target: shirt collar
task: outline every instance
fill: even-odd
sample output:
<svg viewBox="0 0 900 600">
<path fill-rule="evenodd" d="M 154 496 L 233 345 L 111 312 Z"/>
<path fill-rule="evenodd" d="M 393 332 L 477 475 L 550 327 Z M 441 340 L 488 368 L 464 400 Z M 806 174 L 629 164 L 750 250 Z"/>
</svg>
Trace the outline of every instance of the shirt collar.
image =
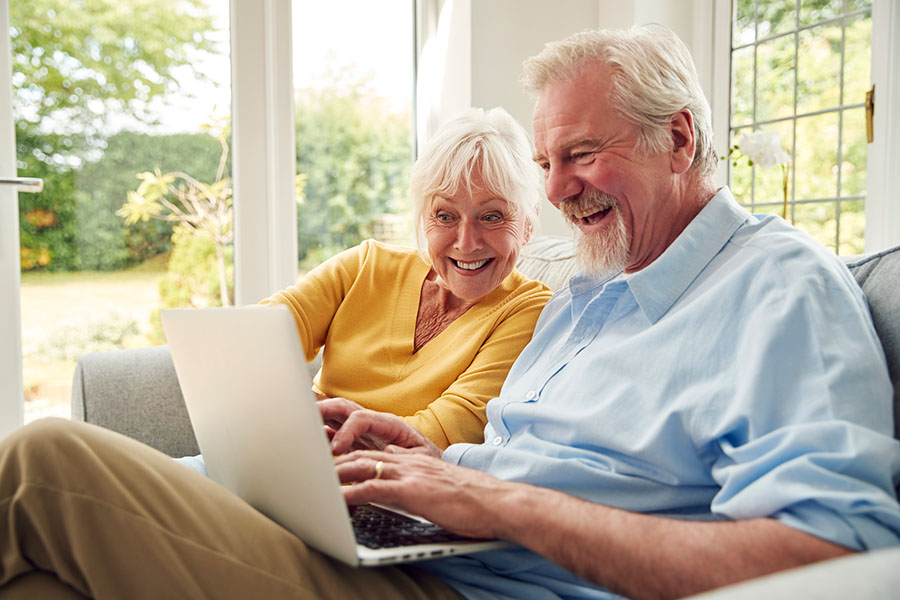
<svg viewBox="0 0 900 600">
<path fill-rule="evenodd" d="M 665 314 L 699 274 L 719 252 L 742 224 L 750 218 L 750 214 L 738 204 L 727 187 L 722 187 L 663 253 L 647 267 L 630 275 L 627 280 L 629 286 L 642 311 L 651 322 L 656 322 Z"/>
</svg>

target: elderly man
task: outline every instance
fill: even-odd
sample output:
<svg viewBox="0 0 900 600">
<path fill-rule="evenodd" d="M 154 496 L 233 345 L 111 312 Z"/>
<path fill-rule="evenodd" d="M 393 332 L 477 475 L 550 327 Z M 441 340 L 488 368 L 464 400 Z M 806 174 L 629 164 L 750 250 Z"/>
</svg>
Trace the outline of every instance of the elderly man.
<svg viewBox="0 0 900 600">
<path fill-rule="evenodd" d="M 370 477 L 373 459 L 385 460 L 384 480 L 348 488 L 350 502 L 392 501 L 467 534 L 510 538 L 529 550 L 436 562 L 428 567 L 465 594 L 473 584 L 512 597 L 538 597 L 540 586 L 566 597 L 592 597 L 568 572 L 628 596 L 677 596 L 849 552 L 899 543 L 900 513 L 893 492 L 900 455 L 892 435 L 891 386 L 861 292 L 846 269 L 817 244 L 776 217 L 752 217 L 710 179 L 716 165 L 709 111 L 686 50 L 672 33 L 656 26 L 624 32 L 588 32 L 550 46 L 525 64 L 525 86 L 538 93 L 534 117 L 536 159 L 545 171 L 547 197 L 576 227 L 580 253 L 590 276 L 575 279 L 545 307 L 532 340 L 512 368 L 499 398 L 490 401 L 485 444 L 449 447 L 440 465 L 402 455 L 352 454 L 341 459 L 340 471 L 348 481 Z M 351 414 L 343 428 L 354 435 L 371 427 L 369 419 Z M 346 449 L 346 438 L 337 432 L 337 450 Z M 448 464 L 463 465 L 495 476 L 454 468 Z"/>
<path fill-rule="evenodd" d="M 891 391 L 884 359 L 861 292 L 841 262 L 778 218 L 750 216 L 710 180 L 715 163 L 708 108 L 686 49 L 666 28 L 646 27 L 620 32 L 590 31 L 551 45 L 525 65 L 525 86 L 538 94 L 534 117 L 536 159 L 545 171 L 547 197 L 574 224 L 586 273 L 549 301 L 540 318 L 532 341 L 518 357 L 498 398 L 489 402 L 484 444 L 454 444 L 443 452 L 397 418 L 333 398 L 320 403 L 332 442 L 347 501 L 396 504 L 460 533 L 511 540 L 512 548 L 400 567 L 352 570 L 322 556 L 206 480 L 139 445 L 86 426 L 51 424 L 23 430 L 0 444 L 0 504 L 22 518 L 2 540 L 0 584 L 24 572 L 22 555 L 41 566 L 0 591 L 62 582 L 88 595 L 117 597 L 198 596 L 429 598 L 547 598 L 674 597 L 855 551 L 898 544 L 900 511 L 892 488 L 900 470 L 900 445 L 892 438 Z M 81 511 L 65 513 L 65 491 Z"/>
</svg>

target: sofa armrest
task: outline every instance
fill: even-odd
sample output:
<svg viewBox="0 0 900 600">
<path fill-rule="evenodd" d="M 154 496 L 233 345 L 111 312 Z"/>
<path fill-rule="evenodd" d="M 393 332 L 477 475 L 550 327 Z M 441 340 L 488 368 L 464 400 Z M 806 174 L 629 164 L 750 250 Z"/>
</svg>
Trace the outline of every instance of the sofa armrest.
<svg viewBox="0 0 900 600">
<path fill-rule="evenodd" d="M 123 434 L 153 447 L 173 457 L 193 456 L 199 453 L 198 447 L 183 398 L 168 346 L 163 345 L 142 348 L 90 353 L 81 356 L 76 364 L 72 389 L 72 420 L 88 422 Z M 314 376 L 321 367 L 321 354 L 306 366 Z"/>
<path fill-rule="evenodd" d="M 167 345 L 144 348 L 99 352 L 82 355 L 76 364 L 72 392 L 72 419 L 92 423 L 141 441 L 171 456 L 195 455 L 199 452 Z"/>
<path fill-rule="evenodd" d="M 900 546 L 854 554 L 844 557 L 789 570 L 693 596 L 686 600 L 757 600 L 761 598 L 768 600 L 795 600 L 801 598 L 825 600 L 842 600 L 850 598 L 857 600 L 878 600 L 897 597 L 900 592 Z"/>
</svg>

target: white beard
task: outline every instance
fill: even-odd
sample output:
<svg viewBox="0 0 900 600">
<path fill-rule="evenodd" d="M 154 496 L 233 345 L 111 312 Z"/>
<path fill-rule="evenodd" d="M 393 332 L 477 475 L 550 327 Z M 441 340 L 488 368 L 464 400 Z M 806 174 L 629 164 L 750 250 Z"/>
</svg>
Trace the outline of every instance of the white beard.
<svg viewBox="0 0 900 600">
<path fill-rule="evenodd" d="M 608 277 L 623 271 L 627 263 L 628 253 L 627 233 L 620 210 L 617 205 L 613 210 L 614 223 L 609 228 L 597 233 L 589 235 L 584 234 L 576 226 L 576 258 L 583 271 L 586 275 L 598 278 Z"/>
<path fill-rule="evenodd" d="M 577 200 L 569 200 L 561 209 L 575 232 L 576 250 L 576 258 L 582 270 L 586 275 L 599 278 L 611 276 L 625 269 L 628 257 L 628 239 L 623 217 L 617 200 L 613 196 L 595 191 L 586 194 Z M 589 213 L 594 209 L 609 208 L 613 213 L 606 218 L 613 218 L 612 225 L 596 234 L 585 235 L 573 221 L 571 217 Z"/>
</svg>

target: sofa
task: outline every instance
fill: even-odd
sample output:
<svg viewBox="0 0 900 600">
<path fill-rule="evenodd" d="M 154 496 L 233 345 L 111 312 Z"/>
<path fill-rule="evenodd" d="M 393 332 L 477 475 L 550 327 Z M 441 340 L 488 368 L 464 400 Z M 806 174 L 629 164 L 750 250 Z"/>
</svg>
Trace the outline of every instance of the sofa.
<svg viewBox="0 0 900 600">
<path fill-rule="evenodd" d="M 171 456 L 195 455 L 198 451 L 170 356 L 166 345 L 146 348 L 84 354 L 76 364 L 72 393 L 72 419 L 93 423 L 137 439 Z M 740 598 L 877 598 L 900 597 L 900 547 L 868 553 L 782 573 L 701 595 L 704 600 L 728 600 Z M 894 389 L 895 414 L 900 410 L 900 261 L 900 246 L 880 252 L 843 258 L 868 298 L 875 327 L 884 348 Z M 526 275 L 542 281 L 552 289 L 560 289 L 576 270 L 574 244 L 569 238 L 539 235 L 523 248 L 516 267 Z M 894 436 L 900 439 L 900 421 L 895 421 Z M 318 360 L 308 366 L 313 371 L 319 370 Z"/>
</svg>

